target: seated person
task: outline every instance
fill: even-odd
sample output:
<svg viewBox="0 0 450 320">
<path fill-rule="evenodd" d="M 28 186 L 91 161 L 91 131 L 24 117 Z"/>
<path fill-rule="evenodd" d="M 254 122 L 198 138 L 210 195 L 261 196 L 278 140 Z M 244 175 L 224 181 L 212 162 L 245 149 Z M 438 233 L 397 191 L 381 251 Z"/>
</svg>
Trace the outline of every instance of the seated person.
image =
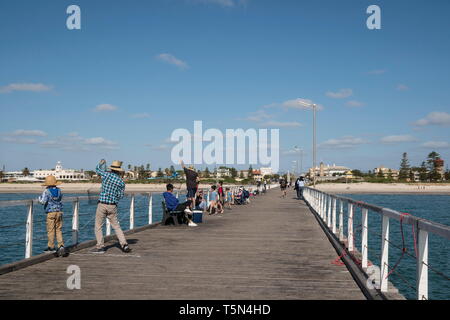
<svg viewBox="0 0 450 320">
<path fill-rule="evenodd" d="M 214 184 L 212 187 L 211 185 L 210 198 L 210 203 L 209 210 L 209 214 L 213 214 L 213 210 L 216 211 L 218 212 L 216 213 L 223 213 L 222 205 L 220 201 L 219 200 L 219 195 L 217 191 L 216 192 L 216 187 Z"/>
<path fill-rule="evenodd" d="M 242 204 L 244 204 L 244 190 L 242 186 L 241 186 L 238 191 L 235 197 L 234 196 L 235 200 L 235 203 L 239 205 Z"/>
<path fill-rule="evenodd" d="M 186 220 L 187 221 L 189 226 L 198 226 L 189 217 L 192 213 L 192 212 L 189 208 L 192 202 L 193 201 L 189 200 L 183 203 L 179 203 L 179 201 L 173 194 L 173 189 L 174 189 L 173 185 L 169 183 L 169 184 L 166 185 L 167 192 L 162 193 L 165 200 L 166 206 L 169 211 L 184 211 Z"/>
<path fill-rule="evenodd" d="M 207 207 L 206 201 L 203 196 L 203 191 L 199 190 L 201 191 L 198 191 L 195 201 L 195 208 L 199 210 L 203 210 L 203 211 L 207 209 L 206 207 Z"/>
</svg>

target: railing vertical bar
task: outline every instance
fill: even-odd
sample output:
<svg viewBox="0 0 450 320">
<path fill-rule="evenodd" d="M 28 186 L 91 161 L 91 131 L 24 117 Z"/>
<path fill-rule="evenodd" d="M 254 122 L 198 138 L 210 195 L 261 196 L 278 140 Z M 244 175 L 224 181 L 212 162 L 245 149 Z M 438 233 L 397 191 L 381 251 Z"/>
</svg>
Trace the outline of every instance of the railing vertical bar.
<svg viewBox="0 0 450 320">
<path fill-rule="evenodd" d="M 134 228 L 135 207 L 135 197 L 134 193 L 131 197 L 130 210 L 130 225 L 129 229 L 131 230 L 135 229 Z"/>
<path fill-rule="evenodd" d="M 383 214 L 382 221 L 382 228 L 381 251 L 381 259 L 380 266 L 381 264 L 380 277 L 380 290 L 383 292 L 388 292 L 388 275 L 389 271 L 388 267 L 389 249 L 389 217 L 384 215 Z"/>
<path fill-rule="evenodd" d="M 72 226 L 72 244 L 76 245 L 77 244 L 79 243 L 79 199 L 77 198 L 78 199 L 73 202 L 73 207 Z"/>
<path fill-rule="evenodd" d="M 339 219 L 339 240 L 342 241 L 343 241 L 344 237 L 344 231 L 343 214 L 343 202 L 342 200 L 338 201 L 340 202 Z"/>
<path fill-rule="evenodd" d="M 348 249 L 350 252 L 354 251 L 354 244 L 353 225 L 353 205 L 352 203 L 348 203 L 348 223 L 347 221 L 348 233 L 347 235 L 348 239 Z"/>
<path fill-rule="evenodd" d="M 336 206 L 337 202 L 336 198 L 333 198 L 332 201 L 333 201 L 332 210 L 332 231 L 335 235 L 336 233 Z"/>
<path fill-rule="evenodd" d="M 367 268 L 368 266 L 368 209 L 364 208 L 362 210 L 362 233 L 361 240 L 362 268 Z"/>
<path fill-rule="evenodd" d="M 148 224 L 152 224 L 153 222 L 153 196 L 151 193 L 149 197 L 148 212 Z"/>
<path fill-rule="evenodd" d="M 428 232 L 423 230 L 419 229 L 417 238 L 418 246 L 418 254 L 416 262 L 417 276 L 417 300 L 428 300 Z"/>
<path fill-rule="evenodd" d="M 28 206 L 28 211 L 26 227 L 26 234 L 25 253 L 25 258 L 29 258 L 32 256 L 33 236 L 33 201 L 30 201 L 29 205 Z"/>
</svg>

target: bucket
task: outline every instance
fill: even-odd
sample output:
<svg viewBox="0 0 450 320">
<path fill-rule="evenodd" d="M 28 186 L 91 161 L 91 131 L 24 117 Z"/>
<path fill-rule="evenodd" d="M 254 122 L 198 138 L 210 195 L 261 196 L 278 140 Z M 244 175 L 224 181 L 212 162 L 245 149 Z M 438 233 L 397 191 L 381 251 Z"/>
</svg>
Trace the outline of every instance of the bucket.
<svg viewBox="0 0 450 320">
<path fill-rule="evenodd" d="M 194 210 L 193 213 L 193 222 L 196 223 L 202 223 L 202 219 L 203 211 L 198 210 Z"/>
</svg>

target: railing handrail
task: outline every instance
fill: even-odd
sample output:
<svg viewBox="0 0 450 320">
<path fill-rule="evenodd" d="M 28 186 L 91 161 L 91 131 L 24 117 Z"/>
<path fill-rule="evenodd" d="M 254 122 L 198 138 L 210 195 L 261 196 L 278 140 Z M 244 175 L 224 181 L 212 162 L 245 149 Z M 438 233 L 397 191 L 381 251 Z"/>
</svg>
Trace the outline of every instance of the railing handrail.
<svg viewBox="0 0 450 320">
<path fill-rule="evenodd" d="M 398 221 L 402 220 L 402 224 L 410 224 L 408 225 L 418 224 L 419 228 L 440 236 L 449 240 L 450 240 L 450 226 L 442 224 L 429 220 L 422 218 L 420 218 L 410 214 L 406 215 L 403 213 L 393 209 L 387 208 L 382 207 L 364 202 L 355 200 L 350 198 L 327 193 L 310 187 L 305 187 L 305 188 L 313 190 L 316 192 L 321 193 L 336 199 L 347 202 L 372 211 L 380 214 L 383 216 L 387 216 L 394 219 Z"/>
<path fill-rule="evenodd" d="M 369 249 L 368 240 L 369 227 L 368 214 L 370 210 L 382 216 L 382 233 L 376 236 L 381 236 L 380 275 L 380 288 L 381 292 L 388 292 L 388 279 L 390 274 L 394 271 L 400 259 L 394 267 L 390 267 L 389 262 L 389 232 L 390 218 L 400 221 L 400 227 L 403 223 L 413 225 L 414 246 L 416 253 L 415 257 L 416 263 L 416 292 L 418 300 L 428 299 L 428 270 L 430 269 L 449 280 L 449 277 L 433 268 L 428 263 L 428 251 L 429 233 L 435 234 L 444 238 L 450 241 L 450 226 L 448 226 L 414 216 L 407 213 L 403 213 L 389 208 L 385 208 L 349 198 L 327 193 L 314 188 L 305 187 L 304 194 L 305 200 L 323 222 L 326 228 L 341 241 L 344 241 L 343 226 L 343 203 L 346 202 L 348 206 L 347 221 L 347 228 L 348 252 L 356 251 L 353 226 L 354 220 L 355 206 L 361 208 L 361 265 L 362 269 L 368 269 L 368 253 Z M 336 229 L 336 218 L 330 219 L 330 214 L 336 215 L 337 199 L 340 203 L 339 218 L 339 230 Z M 404 247 L 401 252 L 406 252 Z"/>
</svg>

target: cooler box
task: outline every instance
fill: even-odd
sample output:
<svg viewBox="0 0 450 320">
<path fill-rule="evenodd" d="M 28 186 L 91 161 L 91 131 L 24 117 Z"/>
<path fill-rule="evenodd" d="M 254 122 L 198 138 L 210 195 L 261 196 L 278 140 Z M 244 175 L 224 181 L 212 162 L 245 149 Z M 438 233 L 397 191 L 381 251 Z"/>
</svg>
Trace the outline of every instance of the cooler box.
<svg viewBox="0 0 450 320">
<path fill-rule="evenodd" d="M 202 223 L 202 219 L 203 211 L 199 210 L 194 210 L 193 213 L 193 222 L 196 223 Z"/>
</svg>

